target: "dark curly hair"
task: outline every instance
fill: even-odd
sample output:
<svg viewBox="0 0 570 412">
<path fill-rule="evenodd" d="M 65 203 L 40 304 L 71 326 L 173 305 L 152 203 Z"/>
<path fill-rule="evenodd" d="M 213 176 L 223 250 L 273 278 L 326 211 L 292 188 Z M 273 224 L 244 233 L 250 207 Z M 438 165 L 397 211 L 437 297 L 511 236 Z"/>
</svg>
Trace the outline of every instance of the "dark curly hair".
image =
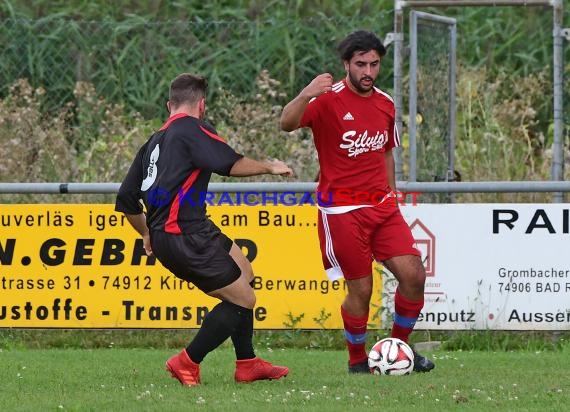
<svg viewBox="0 0 570 412">
<path fill-rule="evenodd" d="M 386 54 L 386 49 L 380 39 L 372 32 L 363 30 L 358 30 L 351 33 L 338 44 L 337 48 L 340 58 L 344 61 L 350 60 L 356 52 L 363 52 L 365 53 L 372 50 L 376 50 L 381 57 Z"/>
</svg>

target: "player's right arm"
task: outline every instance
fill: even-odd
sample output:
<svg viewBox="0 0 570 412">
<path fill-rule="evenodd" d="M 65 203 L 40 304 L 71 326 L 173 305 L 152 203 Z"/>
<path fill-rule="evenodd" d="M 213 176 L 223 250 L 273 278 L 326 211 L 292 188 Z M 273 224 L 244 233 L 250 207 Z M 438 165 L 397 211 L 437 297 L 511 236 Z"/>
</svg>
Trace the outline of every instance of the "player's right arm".
<svg viewBox="0 0 570 412">
<path fill-rule="evenodd" d="M 147 255 L 152 256 L 152 249 L 150 243 L 150 236 L 146 221 L 146 216 L 143 212 L 143 207 L 141 203 L 141 186 L 143 174 L 143 154 L 148 144 L 148 141 L 139 151 L 119 189 L 116 200 L 115 210 L 124 214 L 132 227 L 140 234 L 143 239 L 143 246 Z"/>
<path fill-rule="evenodd" d="M 277 160 L 258 161 L 244 156 L 235 152 L 217 133 L 213 128 L 201 127 L 199 132 L 189 140 L 193 148 L 193 152 L 192 161 L 197 168 L 206 170 L 224 176 L 244 177 L 265 174 L 281 175 L 288 177 L 294 176 L 293 170 L 281 161 Z"/>
<path fill-rule="evenodd" d="M 139 150 L 127 173 L 126 177 L 123 179 L 116 197 L 115 210 L 116 211 L 128 214 L 138 214 L 143 212 L 143 207 L 140 201 L 142 198 L 141 186 L 143 178 L 144 169 L 143 162 L 143 155 L 148 145 L 147 141 Z"/>
<path fill-rule="evenodd" d="M 280 126 L 282 130 L 290 132 L 296 129 L 300 126 L 300 122 L 306 107 L 312 98 L 316 97 L 324 93 L 332 90 L 333 78 L 331 74 L 327 73 L 323 73 L 314 78 L 298 95 L 285 106 L 282 112 L 280 120 Z"/>
<path fill-rule="evenodd" d="M 146 222 L 146 215 L 143 213 L 135 214 L 131 214 L 125 213 L 125 216 L 130 224 L 141 236 L 143 240 L 143 246 L 148 257 L 153 255 L 150 239 L 149 229 Z"/>
<path fill-rule="evenodd" d="M 289 177 L 293 176 L 293 170 L 283 162 L 279 160 L 258 161 L 244 156 L 235 162 L 230 171 L 230 176 L 243 177 L 265 174 L 279 175 Z"/>
</svg>

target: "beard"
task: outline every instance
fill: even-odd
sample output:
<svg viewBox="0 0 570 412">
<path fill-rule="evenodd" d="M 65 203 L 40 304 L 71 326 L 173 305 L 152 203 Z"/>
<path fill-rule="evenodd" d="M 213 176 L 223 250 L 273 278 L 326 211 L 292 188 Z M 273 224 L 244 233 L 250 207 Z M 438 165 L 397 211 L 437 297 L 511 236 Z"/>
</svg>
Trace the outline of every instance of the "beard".
<svg viewBox="0 0 570 412">
<path fill-rule="evenodd" d="M 374 85 L 374 79 L 373 79 L 369 77 L 364 77 L 360 79 L 355 78 L 349 71 L 348 76 L 349 80 L 354 88 L 359 92 L 364 94 L 369 92 L 373 89 Z M 362 86 L 361 81 L 365 79 L 371 82 L 370 86 Z"/>
</svg>

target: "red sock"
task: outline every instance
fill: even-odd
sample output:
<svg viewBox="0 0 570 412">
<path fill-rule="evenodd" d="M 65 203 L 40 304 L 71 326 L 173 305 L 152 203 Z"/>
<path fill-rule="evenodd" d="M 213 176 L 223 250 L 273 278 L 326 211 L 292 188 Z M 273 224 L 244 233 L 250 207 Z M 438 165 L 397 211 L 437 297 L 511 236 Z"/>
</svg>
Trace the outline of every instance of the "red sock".
<svg viewBox="0 0 570 412">
<path fill-rule="evenodd" d="M 367 330 L 368 313 L 359 317 L 354 316 L 350 314 L 341 306 L 341 314 L 344 326 L 344 333 L 349 354 L 349 364 L 352 365 L 365 361 L 368 357 L 365 347 L 366 342 Z"/>
<path fill-rule="evenodd" d="M 391 336 L 402 340 L 407 343 L 409 336 L 412 332 L 419 315 L 424 304 L 424 300 L 416 301 L 409 300 L 400 294 L 398 289 L 396 289 L 395 296 L 395 308 L 394 321 Z"/>
</svg>

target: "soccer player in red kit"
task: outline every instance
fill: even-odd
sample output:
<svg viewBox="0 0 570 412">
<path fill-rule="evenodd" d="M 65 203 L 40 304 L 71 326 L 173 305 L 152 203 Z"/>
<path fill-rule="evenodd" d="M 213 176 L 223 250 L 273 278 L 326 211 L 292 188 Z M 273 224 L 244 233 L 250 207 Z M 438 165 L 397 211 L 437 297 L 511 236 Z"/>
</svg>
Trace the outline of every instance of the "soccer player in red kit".
<svg viewBox="0 0 570 412">
<path fill-rule="evenodd" d="M 394 322 L 391 335 L 407 342 L 424 303 L 425 270 L 410 229 L 401 214 L 394 193 L 396 189 L 393 148 L 401 145 L 395 123 L 395 108 L 392 98 L 374 85 L 380 69 L 381 60 L 386 51 L 380 39 L 371 32 L 359 30 L 352 33 L 339 43 L 338 50 L 347 75 L 342 81 L 335 82 L 329 73 L 320 74 L 284 107 L 280 121 L 282 130 L 291 131 L 301 127 L 311 127 L 320 165 L 318 188 L 319 214 L 318 231 L 323 263 L 329 279 L 333 280 L 345 277 L 348 292 L 341 306 L 341 312 L 349 358 L 348 370 L 352 373 L 370 373 L 367 362 L 366 341 L 370 301 L 373 289 L 372 259 L 382 263 L 397 279 Z M 415 352 L 414 371 L 427 372 L 435 367 L 432 361 Z"/>
</svg>

